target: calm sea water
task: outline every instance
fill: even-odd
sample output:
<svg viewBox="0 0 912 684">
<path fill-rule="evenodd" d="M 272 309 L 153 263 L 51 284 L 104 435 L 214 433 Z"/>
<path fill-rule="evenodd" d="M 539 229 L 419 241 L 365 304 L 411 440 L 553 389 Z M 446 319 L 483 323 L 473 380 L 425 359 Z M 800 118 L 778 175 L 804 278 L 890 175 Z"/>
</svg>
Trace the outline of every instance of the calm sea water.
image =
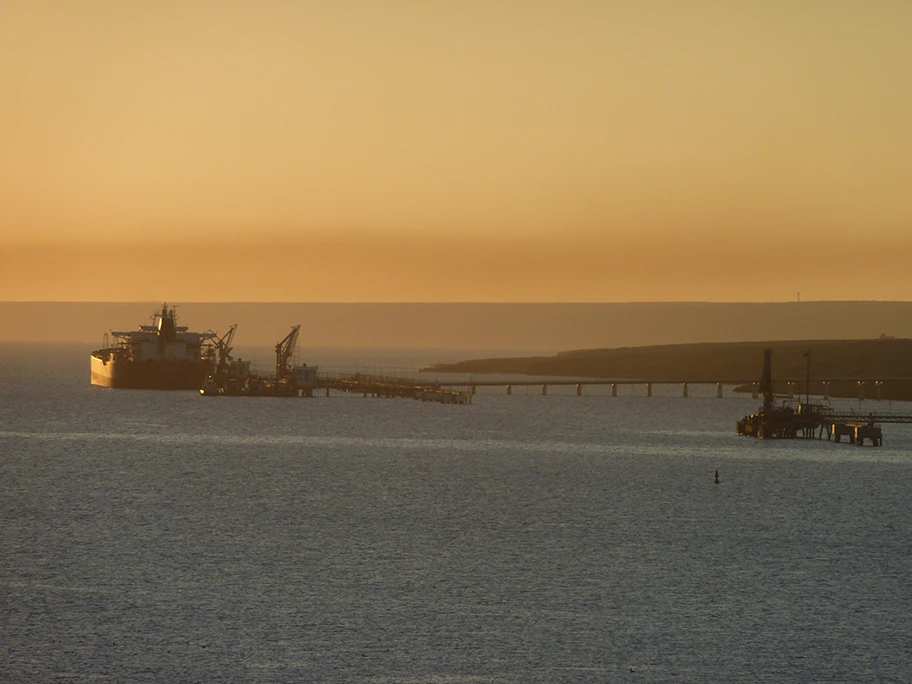
<svg viewBox="0 0 912 684">
<path fill-rule="evenodd" d="M 0 677 L 3 681 L 502 682 L 904 682 L 912 679 L 912 509 L 912 428 L 887 424 L 882 449 L 824 442 L 760 442 L 734 436 L 734 421 L 758 405 L 751 398 L 714 398 L 714 390 L 663 389 L 662 396 L 577 396 L 553 391 L 480 394 L 469 407 L 355 397 L 300 399 L 203 398 L 192 392 L 114 391 L 89 386 L 88 347 L 0 345 Z M 406 370 L 439 357 L 374 351 L 371 364 Z M 912 405 L 867 403 L 864 410 L 912 411 Z M 355 367 L 363 361 L 339 351 L 333 361 Z"/>
</svg>

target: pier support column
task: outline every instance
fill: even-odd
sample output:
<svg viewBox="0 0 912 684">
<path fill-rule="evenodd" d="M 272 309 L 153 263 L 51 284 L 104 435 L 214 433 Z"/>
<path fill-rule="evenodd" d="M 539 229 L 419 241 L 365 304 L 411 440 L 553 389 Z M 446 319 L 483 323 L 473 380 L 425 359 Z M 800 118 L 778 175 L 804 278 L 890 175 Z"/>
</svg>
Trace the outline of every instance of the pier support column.
<svg viewBox="0 0 912 684">
<path fill-rule="evenodd" d="M 548 395 L 547 394 L 547 384 L 543 384 L 542 387 L 542 396 Z"/>
<path fill-rule="evenodd" d="M 647 383 L 647 397 L 652 397 L 652 383 Z"/>
<path fill-rule="evenodd" d="M 829 388 L 829 381 L 823 381 L 823 387 L 822 391 L 823 397 L 822 397 L 824 401 L 828 401 L 830 399 Z"/>
<path fill-rule="evenodd" d="M 684 382 L 686 383 L 683 383 L 683 398 L 687 398 L 688 396 L 688 383 Z"/>
<path fill-rule="evenodd" d="M 616 383 L 612 383 L 612 396 L 615 397 L 617 396 L 617 385 Z"/>
<path fill-rule="evenodd" d="M 758 399 L 759 395 L 759 383 L 755 382 L 753 383 L 752 384 L 752 398 L 754 399 Z"/>
<path fill-rule="evenodd" d="M 881 402 L 882 398 L 882 391 L 883 381 L 875 381 L 875 386 L 876 400 Z"/>
<path fill-rule="evenodd" d="M 472 385 L 471 388 L 471 393 L 472 395 L 476 394 L 477 390 L 475 385 Z"/>
<path fill-rule="evenodd" d="M 859 401 L 864 400 L 865 396 L 865 383 L 862 381 L 858 381 L 857 384 L 858 397 Z"/>
<path fill-rule="evenodd" d="M 325 391 L 325 394 L 327 398 L 330 396 L 330 389 L 327 387 Z"/>
<path fill-rule="evenodd" d="M 723 383 L 719 382 L 718 384 L 717 382 L 717 397 L 719 398 L 723 398 Z"/>
<path fill-rule="evenodd" d="M 582 396 L 582 384 L 577 384 L 576 388 L 576 392 L 577 396 Z"/>
<path fill-rule="evenodd" d="M 509 385 L 509 383 L 506 387 L 506 393 L 508 396 L 512 395 L 512 385 Z"/>
</svg>

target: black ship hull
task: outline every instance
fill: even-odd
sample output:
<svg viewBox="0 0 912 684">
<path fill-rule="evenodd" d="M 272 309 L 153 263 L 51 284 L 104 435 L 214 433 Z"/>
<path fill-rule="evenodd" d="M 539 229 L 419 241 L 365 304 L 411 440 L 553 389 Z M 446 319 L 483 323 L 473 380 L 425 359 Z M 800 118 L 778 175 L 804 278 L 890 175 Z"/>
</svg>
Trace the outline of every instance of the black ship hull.
<svg viewBox="0 0 912 684">
<path fill-rule="evenodd" d="M 170 390 L 199 390 L 214 367 L 210 361 L 170 360 L 160 361 L 156 360 L 136 361 L 111 359 L 104 360 L 96 356 L 91 356 L 91 381 L 93 385 L 114 388 Z"/>
</svg>

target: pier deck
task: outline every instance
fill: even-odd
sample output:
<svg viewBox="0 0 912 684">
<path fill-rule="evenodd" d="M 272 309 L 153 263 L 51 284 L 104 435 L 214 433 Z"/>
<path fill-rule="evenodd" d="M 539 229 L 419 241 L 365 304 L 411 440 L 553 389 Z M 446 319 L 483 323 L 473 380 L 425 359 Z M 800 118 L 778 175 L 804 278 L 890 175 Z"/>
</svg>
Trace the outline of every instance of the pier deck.
<svg viewBox="0 0 912 684">
<path fill-rule="evenodd" d="M 433 401 L 441 403 L 464 404 L 471 403 L 472 393 L 446 388 L 435 382 L 419 382 L 409 378 L 357 374 L 349 375 L 321 376 L 318 380 L 318 388 L 325 390 L 327 397 L 331 391 L 350 393 L 359 393 L 366 397 L 368 396 L 384 398 L 406 398 L 424 401 Z"/>
</svg>

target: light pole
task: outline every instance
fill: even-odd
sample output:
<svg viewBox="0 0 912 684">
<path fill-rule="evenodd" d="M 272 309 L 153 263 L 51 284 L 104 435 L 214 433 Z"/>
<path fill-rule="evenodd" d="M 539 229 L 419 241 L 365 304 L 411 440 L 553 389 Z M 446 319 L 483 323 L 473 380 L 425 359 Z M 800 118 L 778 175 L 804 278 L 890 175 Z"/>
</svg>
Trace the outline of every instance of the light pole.
<svg viewBox="0 0 912 684">
<path fill-rule="evenodd" d="M 809 392 L 810 372 L 810 368 L 811 354 L 810 349 L 804 352 L 803 356 L 805 356 L 807 360 L 806 367 L 806 402 L 809 406 Z"/>
</svg>

